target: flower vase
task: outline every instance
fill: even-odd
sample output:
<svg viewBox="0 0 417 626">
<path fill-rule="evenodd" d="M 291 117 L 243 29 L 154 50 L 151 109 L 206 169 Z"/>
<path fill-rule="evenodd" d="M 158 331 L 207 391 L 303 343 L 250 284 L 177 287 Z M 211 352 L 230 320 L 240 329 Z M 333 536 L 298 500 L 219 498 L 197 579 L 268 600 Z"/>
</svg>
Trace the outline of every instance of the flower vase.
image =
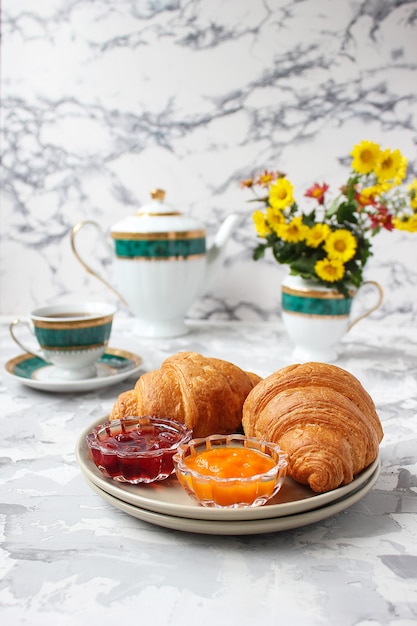
<svg viewBox="0 0 417 626">
<path fill-rule="evenodd" d="M 359 289 L 350 289 L 348 298 L 336 290 L 322 286 L 311 280 L 305 280 L 298 276 L 289 275 L 283 280 L 281 289 L 282 305 L 282 317 L 285 328 L 294 346 L 293 357 L 295 362 L 319 361 L 331 363 L 338 359 L 341 340 L 353 325 L 369 315 L 381 305 L 383 298 L 383 292 L 381 287 L 376 281 L 365 281 Z M 372 285 L 375 290 L 377 298 L 376 303 L 355 319 L 351 320 L 351 312 L 354 299 L 358 298 L 361 288 L 366 285 Z"/>
</svg>

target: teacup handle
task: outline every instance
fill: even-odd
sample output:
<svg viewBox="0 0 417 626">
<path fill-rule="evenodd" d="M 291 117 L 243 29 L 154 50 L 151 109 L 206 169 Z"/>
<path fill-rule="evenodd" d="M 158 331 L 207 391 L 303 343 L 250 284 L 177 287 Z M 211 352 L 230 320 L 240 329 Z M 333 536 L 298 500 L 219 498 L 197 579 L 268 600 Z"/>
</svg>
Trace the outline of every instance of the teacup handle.
<svg viewBox="0 0 417 626">
<path fill-rule="evenodd" d="M 100 225 L 96 222 L 91 220 L 83 220 L 74 226 L 71 231 L 71 245 L 74 255 L 88 273 L 92 275 L 100 281 L 118 297 L 125 306 L 127 306 L 127 302 L 119 292 L 108 282 L 85 262 L 78 251 L 76 244 L 76 237 L 83 227 L 87 225 L 92 225 L 98 230 L 103 240 L 107 243 L 106 237 L 104 232 Z"/>
<path fill-rule="evenodd" d="M 29 354 L 37 358 L 41 358 L 46 361 L 45 357 L 42 351 L 35 352 L 23 344 L 17 337 L 15 333 L 15 329 L 19 326 L 23 326 L 27 327 L 31 334 L 34 336 L 33 330 L 29 320 L 25 319 L 17 318 L 12 321 L 9 325 L 9 329 L 11 336 L 15 342 L 24 352 Z"/>
<path fill-rule="evenodd" d="M 378 295 L 378 299 L 376 303 L 370 308 L 351 322 L 348 327 L 347 332 L 356 324 L 361 320 L 368 316 L 377 309 L 379 308 L 383 301 L 384 293 L 383 295 L 383 290 L 381 286 L 378 282 L 374 281 L 364 281 L 360 288 L 364 287 L 366 285 L 373 285 L 377 289 Z"/>
</svg>

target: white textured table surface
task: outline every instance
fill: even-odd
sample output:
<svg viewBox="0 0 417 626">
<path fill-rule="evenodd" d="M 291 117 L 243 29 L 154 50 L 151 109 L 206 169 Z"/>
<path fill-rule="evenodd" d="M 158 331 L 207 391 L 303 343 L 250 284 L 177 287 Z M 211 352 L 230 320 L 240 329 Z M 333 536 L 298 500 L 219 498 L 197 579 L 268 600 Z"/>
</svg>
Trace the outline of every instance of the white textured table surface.
<svg viewBox="0 0 417 626">
<path fill-rule="evenodd" d="M 9 337 L 7 327 L 9 319 L 1 318 L 0 330 L 2 367 L 0 391 L 1 454 L 0 459 L 0 517 L 1 521 L 0 576 L 1 623 L 5 625 L 57 626 L 93 624 L 151 624 L 158 626 L 224 623 L 246 625 L 257 623 L 269 626 L 286 623 L 308 625 L 415 625 L 417 621 L 417 329 L 400 323 L 395 327 L 364 320 L 344 341 L 344 355 L 337 364 L 355 374 L 373 397 L 386 433 L 381 446 L 382 471 L 372 491 L 350 508 L 319 523 L 289 531 L 249 536 L 225 536 L 190 534 L 149 525 L 114 508 L 88 487 L 76 463 L 74 449 L 78 436 L 90 423 L 108 413 L 117 395 L 133 386 L 132 378 L 102 391 L 79 394 L 52 394 L 31 389 L 4 375 L 4 362 L 20 353 Z M 193 323 L 187 336 L 171 340 L 155 341 L 132 337 L 130 319 L 116 319 L 110 345 L 136 352 L 144 358 L 144 370 L 155 369 L 167 355 L 189 349 L 235 362 L 239 366 L 266 375 L 289 362 L 290 346 L 280 324 Z"/>
</svg>

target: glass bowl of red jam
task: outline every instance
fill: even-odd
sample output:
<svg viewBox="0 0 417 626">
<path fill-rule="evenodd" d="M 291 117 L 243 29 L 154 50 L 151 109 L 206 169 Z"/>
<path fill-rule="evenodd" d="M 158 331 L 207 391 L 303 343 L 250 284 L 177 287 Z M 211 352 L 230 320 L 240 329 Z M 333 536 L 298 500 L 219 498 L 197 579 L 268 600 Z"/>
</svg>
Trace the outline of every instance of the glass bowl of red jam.
<svg viewBox="0 0 417 626">
<path fill-rule="evenodd" d="M 174 473 L 173 458 L 180 444 L 185 444 L 191 439 L 192 433 L 184 424 L 172 419 L 147 416 L 132 416 L 117 420 L 112 420 L 96 427 L 85 437 L 95 464 L 104 475 L 117 481 L 134 484 L 149 483 L 166 479 Z"/>
<path fill-rule="evenodd" d="M 242 508 L 262 506 L 279 491 L 286 477 L 288 461 L 288 456 L 278 445 L 237 434 L 231 435 L 212 435 L 206 438 L 191 439 L 188 443 L 180 445 L 173 459 L 176 475 L 181 485 L 191 498 L 206 507 L 229 508 Z"/>
</svg>

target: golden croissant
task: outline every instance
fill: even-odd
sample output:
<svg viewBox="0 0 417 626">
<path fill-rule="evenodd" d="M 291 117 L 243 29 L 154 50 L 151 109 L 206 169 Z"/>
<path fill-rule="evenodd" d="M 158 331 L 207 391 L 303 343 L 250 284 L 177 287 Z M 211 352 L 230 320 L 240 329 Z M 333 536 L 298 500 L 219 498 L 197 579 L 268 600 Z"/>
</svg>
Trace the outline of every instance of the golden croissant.
<svg viewBox="0 0 417 626">
<path fill-rule="evenodd" d="M 262 380 L 249 394 L 244 404 L 242 421 L 245 434 L 277 443 L 289 454 L 288 476 L 301 483 L 308 484 L 312 490 L 318 493 L 328 491 L 351 482 L 355 476 L 372 463 L 378 456 L 379 444 L 383 437 L 383 430 L 373 401 L 356 377 L 335 365 L 320 363 L 305 363 L 285 367 Z"/>
<path fill-rule="evenodd" d="M 244 371 L 230 362 L 214 358 L 208 358 L 193 352 L 179 352 L 165 360 L 159 369 L 145 373 L 138 380 L 134 389 L 120 394 L 111 411 L 110 419 L 118 419 L 131 415 L 149 415 L 176 419 L 192 429 L 194 437 L 203 437 L 213 434 L 231 434 L 242 429 L 242 406 L 248 394 L 261 378 L 253 373 Z"/>
</svg>

